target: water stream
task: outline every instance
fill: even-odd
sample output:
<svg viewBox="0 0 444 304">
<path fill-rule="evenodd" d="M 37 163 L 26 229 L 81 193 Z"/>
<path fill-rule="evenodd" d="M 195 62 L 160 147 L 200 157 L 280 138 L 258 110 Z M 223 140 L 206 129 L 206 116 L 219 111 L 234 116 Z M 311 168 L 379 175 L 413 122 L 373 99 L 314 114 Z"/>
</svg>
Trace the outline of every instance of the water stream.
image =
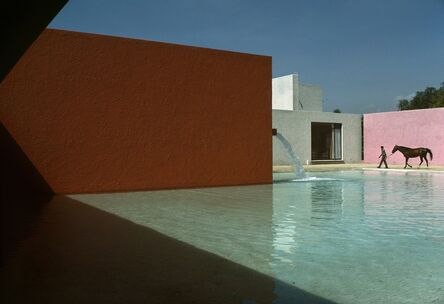
<svg viewBox="0 0 444 304">
<path fill-rule="evenodd" d="M 292 162 L 293 166 L 296 176 L 296 178 L 301 179 L 307 178 L 306 177 L 305 171 L 304 169 L 299 158 L 294 152 L 292 147 L 290 143 L 282 134 L 278 132 L 275 136 L 277 137 L 279 141 L 282 145 L 286 152 Z"/>
</svg>

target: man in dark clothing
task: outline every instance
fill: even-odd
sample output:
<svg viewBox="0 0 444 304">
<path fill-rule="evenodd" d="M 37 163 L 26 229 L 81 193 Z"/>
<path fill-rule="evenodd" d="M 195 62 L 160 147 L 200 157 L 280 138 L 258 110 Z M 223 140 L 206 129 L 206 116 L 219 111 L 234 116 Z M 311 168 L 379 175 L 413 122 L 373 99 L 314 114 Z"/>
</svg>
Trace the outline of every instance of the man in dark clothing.
<svg viewBox="0 0 444 304">
<path fill-rule="evenodd" d="M 385 168 L 388 168 L 387 161 L 386 163 L 387 155 L 385 149 L 384 151 L 384 146 L 381 146 L 381 153 L 379 157 L 380 159 L 381 157 L 381 160 L 379 164 L 378 168 L 381 168 L 381 166 L 384 162 L 385 165 Z"/>
</svg>

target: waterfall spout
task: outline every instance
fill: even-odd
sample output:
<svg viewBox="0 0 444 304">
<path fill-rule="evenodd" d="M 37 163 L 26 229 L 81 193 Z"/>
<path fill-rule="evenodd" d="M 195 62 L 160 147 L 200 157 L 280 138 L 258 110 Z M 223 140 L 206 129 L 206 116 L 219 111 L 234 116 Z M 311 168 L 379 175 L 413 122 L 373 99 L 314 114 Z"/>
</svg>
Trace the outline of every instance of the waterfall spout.
<svg viewBox="0 0 444 304">
<path fill-rule="evenodd" d="M 284 148 L 293 164 L 295 173 L 297 178 L 304 178 L 306 177 L 304 169 L 299 158 L 294 152 L 290 143 L 286 138 L 275 129 L 273 129 L 273 135 L 277 137 Z M 274 134 L 275 130 L 277 134 Z"/>
</svg>

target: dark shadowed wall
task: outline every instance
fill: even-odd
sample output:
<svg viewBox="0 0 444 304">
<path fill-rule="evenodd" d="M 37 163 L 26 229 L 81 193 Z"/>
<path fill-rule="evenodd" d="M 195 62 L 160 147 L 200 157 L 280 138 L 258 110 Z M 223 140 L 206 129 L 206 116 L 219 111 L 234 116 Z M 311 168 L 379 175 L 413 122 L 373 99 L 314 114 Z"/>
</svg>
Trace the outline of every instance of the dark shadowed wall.
<svg viewBox="0 0 444 304">
<path fill-rule="evenodd" d="M 0 255 L 0 269 L 8 259 L 14 255 L 19 247 L 20 241 L 24 239 L 32 229 L 46 203 L 53 197 L 53 191 L 32 164 L 0 121 Z"/>
<path fill-rule="evenodd" d="M 43 1 L 35 0 L 15 0 L 13 1 L 3 1 L 0 12 L 0 35 L 1 39 L 0 56 L 0 83 L 26 50 L 57 14 L 67 2 L 67 0 L 47 0 Z"/>
<path fill-rule="evenodd" d="M 269 57 L 146 41 L 56 30 L 45 30 L 24 55 L 0 85 L 0 118 L 6 128 L 55 193 L 99 192 L 268 183 L 272 181 L 271 96 L 271 58 Z"/>
</svg>

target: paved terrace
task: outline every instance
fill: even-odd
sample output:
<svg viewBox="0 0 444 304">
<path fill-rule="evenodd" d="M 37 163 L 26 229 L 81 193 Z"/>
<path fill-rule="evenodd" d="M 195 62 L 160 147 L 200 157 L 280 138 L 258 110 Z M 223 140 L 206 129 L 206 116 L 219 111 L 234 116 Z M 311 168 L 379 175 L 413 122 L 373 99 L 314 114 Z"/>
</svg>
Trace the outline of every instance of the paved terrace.
<svg viewBox="0 0 444 304">
<path fill-rule="evenodd" d="M 389 169 L 377 169 L 378 164 L 359 163 L 355 164 L 329 164 L 321 165 L 323 164 L 309 165 L 304 165 L 304 170 L 307 172 L 335 171 L 348 170 L 365 169 L 386 170 L 390 171 L 391 170 L 421 171 L 433 171 L 444 172 L 444 166 L 439 165 L 431 165 L 427 168 L 424 164 L 418 170 L 418 163 L 414 163 L 410 162 L 413 168 L 404 169 L 404 165 L 389 165 Z M 280 165 L 278 166 L 273 166 L 273 173 L 280 173 L 293 172 L 293 166 L 289 165 Z"/>
</svg>

